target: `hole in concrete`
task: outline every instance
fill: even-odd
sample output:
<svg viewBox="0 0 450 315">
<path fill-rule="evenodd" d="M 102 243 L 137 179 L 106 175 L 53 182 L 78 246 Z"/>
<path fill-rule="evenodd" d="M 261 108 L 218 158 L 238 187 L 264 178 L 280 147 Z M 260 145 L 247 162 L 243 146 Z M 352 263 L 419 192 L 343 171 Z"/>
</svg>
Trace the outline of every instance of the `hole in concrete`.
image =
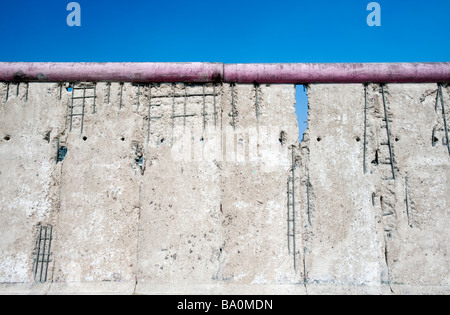
<svg viewBox="0 0 450 315">
<path fill-rule="evenodd" d="M 361 141 L 360 137 L 356 137 L 355 139 L 358 143 L 359 142 Z"/>
<path fill-rule="evenodd" d="M 379 164 L 378 149 L 375 153 L 375 159 L 371 162 L 373 165 L 377 165 Z"/>
<path fill-rule="evenodd" d="M 134 142 L 132 144 L 132 148 L 134 152 L 134 156 L 133 157 L 135 164 L 131 166 L 135 169 L 139 169 L 142 175 L 144 174 L 145 168 L 143 154 L 143 147 L 141 144 Z"/>
<path fill-rule="evenodd" d="M 125 138 L 123 137 L 121 137 L 121 141 L 125 141 Z"/>
<path fill-rule="evenodd" d="M 165 139 L 163 138 L 159 141 L 162 143 L 166 142 L 165 141 Z"/>
<path fill-rule="evenodd" d="M 6 135 L 4 138 L 5 141 L 10 141 L 10 139 L 11 139 L 9 135 Z"/>
<path fill-rule="evenodd" d="M 204 142 L 204 138 L 202 137 L 200 140 L 200 142 Z"/>
<path fill-rule="evenodd" d="M 436 146 L 436 145 L 439 140 L 436 136 L 436 127 L 434 127 L 432 133 L 432 145 L 433 147 Z"/>
<path fill-rule="evenodd" d="M 319 142 L 323 139 L 321 137 L 317 137 L 317 142 Z"/>
<path fill-rule="evenodd" d="M 433 147 L 438 141 L 439 143 L 439 139 L 437 137 L 433 137 Z"/>
<path fill-rule="evenodd" d="M 57 162 L 62 162 L 64 159 L 67 153 L 67 148 L 63 146 L 62 146 L 60 147 L 59 147 L 58 151 Z"/>
<path fill-rule="evenodd" d="M 307 94 L 308 90 L 308 85 L 296 85 L 296 97 L 295 95 L 296 103 L 295 108 L 297 119 L 299 131 L 299 142 L 303 140 L 305 130 L 307 129 L 308 117 L 308 98 Z"/>
<path fill-rule="evenodd" d="M 286 133 L 285 131 L 281 131 L 280 135 L 278 140 L 281 145 L 283 145 L 286 141 L 287 138 Z"/>
<path fill-rule="evenodd" d="M 86 135 L 85 137 L 84 135 L 82 139 L 84 140 L 82 141 L 84 141 L 88 140 L 87 139 Z"/>
<path fill-rule="evenodd" d="M 396 137 L 395 140 L 397 142 L 400 140 L 399 137 Z"/>
<path fill-rule="evenodd" d="M 50 139 L 51 131 L 48 131 L 45 135 L 43 139 L 45 142 L 46 140 L 48 144 L 50 141 Z"/>
</svg>

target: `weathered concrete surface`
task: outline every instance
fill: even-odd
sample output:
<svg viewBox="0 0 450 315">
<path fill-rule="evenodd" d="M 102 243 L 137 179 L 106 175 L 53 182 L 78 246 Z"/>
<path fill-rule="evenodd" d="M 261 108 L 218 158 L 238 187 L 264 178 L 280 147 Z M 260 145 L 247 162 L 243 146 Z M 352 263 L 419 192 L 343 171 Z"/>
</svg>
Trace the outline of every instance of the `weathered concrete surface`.
<svg viewBox="0 0 450 315">
<path fill-rule="evenodd" d="M 309 90 L 309 124 L 302 151 L 305 162 L 303 176 L 310 174 L 310 224 L 305 224 L 305 266 L 308 282 L 326 290 L 334 290 L 339 287 L 358 286 L 365 292 L 409 294 L 407 293 L 438 293 L 449 294 L 450 268 L 448 231 L 450 227 L 448 202 L 450 157 L 446 145 L 441 104 L 435 111 L 437 84 L 420 85 L 403 84 L 384 86 L 396 180 L 392 180 L 392 172 L 389 160 L 389 152 L 382 95 L 379 85 L 368 85 L 367 90 L 367 107 L 365 124 L 365 94 L 363 85 L 312 85 Z M 449 89 L 444 87 L 444 103 L 449 104 Z M 366 148 L 366 174 L 364 174 L 364 144 Z M 308 284 L 309 292 L 314 293 L 316 286 Z M 436 143 L 432 143 L 432 134 L 436 134 Z"/>
<path fill-rule="evenodd" d="M 2 130 L 2 136 L 11 138 L 2 142 L 2 189 L 5 193 L 2 202 L 2 235 L 1 288 L 4 293 L 226 293 L 304 293 L 304 287 L 300 285 L 286 246 L 286 176 L 290 167 L 289 148 L 298 137 L 294 106 L 295 90 L 293 86 L 260 86 L 256 92 L 254 85 L 236 86 L 231 107 L 231 86 L 206 84 L 203 92 L 203 85 L 166 84 L 154 85 L 151 91 L 145 86 L 100 83 L 96 85 L 96 102 L 91 98 L 85 98 L 84 116 L 70 117 L 70 113 L 81 113 L 81 99 L 75 99 L 72 111 L 72 94 L 57 84 L 29 84 L 28 95 L 15 96 L 15 84 L 3 85 Z M 53 226 L 52 253 L 47 283 L 36 284 L 32 270 L 37 229 L 40 224 Z M 62 162 L 56 163 L 57 145 L 67 147 L 68 153 Z M 278 140 L 283 129 L 285 135 L 282 143 Z M 85 95 L 93 95 L 91 90 L 86 90 Z M 81 90 L 76 90 L 75 97 L 79 97 Z M 197 96 L 181 97 L 184 93 Z"/>
<path fill-rule="evenodd" d="M 304 217 L 303 231 L 305 240 L 305 248 L 304 255 L 307 283 L 312 284 L 310 290 L 313 294 L 317 288 L 319 293 L 330 290 L 345 289 L 352 286 L 361 287 L 361 292 L 386 293 L 390 290 L 383 285 L 387 276 L 387 270 L 385 265 L 382 228 L 380 224 L 380 216 L 371 204 L 371 196 L 375 184 L 372 178 L 363 176 L 362 155 L 362 141 L 356 141 L 363 137 L 364 114 L 364 90 L 362 85 L 319 85 L 310 87 L 308 94 L 310 104 L 306 142 L 301 145 L 309 149 L 305 154 L 305 170 L 301 173 L 303 186 L 301 195 L 303 200 L 307 199 L 306 187 L 309 178 L 309 216 Z M 303 202 L 302 208 L 308 209 L 307 202 Z"/>
<path fill-rule="evenodd" d="M 384 86 L 396 180 L 386 179 L 393 174 L 389 164 L 383 164 L 389 156 L 380 85 L 368 85 L 366 111 L 364 85 L 310 85 L 309 90 L 309 116 L 304 141 L 298 145 L 298 131 L 295 113 L 295 87 L 291 85 L 215 85 L 154 84 L 151 88 L 124 83 L 97 83 L 95 107 L 92 98 L 85 99 L 84 120 L 79 115 L 70 120 L 72 93 L 57 84 L 35 83 L 17 85 L 0 83 L 0 185 L 2 193 L 0 219 L 0 293 L 5 294 L 63 294 L 67 293 L 118 294 L 321 294 L 389 294 L 430 293 L 449 294 L 450 280 L 448 250 L 448 182 L 450 157 L 446 145 L 442 110 L 435 109 L 437 84 Z M 32 271 L 38 226 L 53 225 L 53 235 L 47 281 L 37 284 Z M 57 146 L 66 146 L 69 152 L 62 162 L 56 162 Z M 443 88 L 444 102 L 450 106 L 449 89 Z M 291 184 L 294 166 L 294 192 L 288 193 L 287 186 Z M 81 99 L 75 99 L 74 105 L 77 111 L 82 107 Z M 296 211 L 292 211 L 292 194 Z"/>
<path fill-rule="evenodd" d="M 67 108 L 56 103 L 52 94 L 52 84 L 29 85 L 27 106 L 24 101 L 26 95 L 25 86 L 10 85 L 8 103 L 1 106 L 0 174 L 1 178 L 1 209 L 0 216 L 2 241 L 0 243 L 1 260 L 0 265 L 0 283 L 26 283 L 32 281 L 31 272 L 31 256 L 35 241 L 36 225 L 40 222 L 51 222 L 55 214 L 53 210 L 58 202 L 55 190 L 58 180 L 59 166 L 55 162 L 55 145 L 53 140 L 55 136 L 64 129 L 64 116 Z M 6 85 L 1 85 L 2 96 L 6 96 Z"/>
</svg>

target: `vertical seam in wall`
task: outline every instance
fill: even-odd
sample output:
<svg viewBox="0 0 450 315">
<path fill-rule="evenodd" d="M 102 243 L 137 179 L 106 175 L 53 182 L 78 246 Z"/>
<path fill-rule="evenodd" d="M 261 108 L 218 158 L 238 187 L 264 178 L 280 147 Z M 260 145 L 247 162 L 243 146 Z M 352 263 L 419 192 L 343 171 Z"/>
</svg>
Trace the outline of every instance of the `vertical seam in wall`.
<svg viewBox="0 0 450 315">
<path fill-rule="evenodd" d="M 364 140 L 363 147 L 364 145 L 363 152 L 363 168 L 364 174 L 367 174 L 366 156 L 367 150 L 367 86 L 369 85 L 365 84 L 364 87 L 364 96 L 365 100 L 364 115 Z"/>
<path fill-rule="evenodd" d="M 142 188 L 143 182 L 140 178 L 139 186 L 138 205 L 138 214 L 137 223 L 136 228 L 137 226 L 136 247 L 136 260 L 135 264 L 136 266 L 134 274 L 135 278 L 134 288 L 132 294 L 136 294 L 136 290 L 138 282 L 139 268 L 139 255 L 140 235 L 140 231 L 141 213 L 141 209 L 142 203 L 141 199 L 142 193 Z"/>
<path fill-rule="evenodd" d="M 57 193 L 58 195 L 58 208 L 55 214 L 55 227 L 56 233 L 59 229 L 60 225 L 60 217 L 62 206 L 62 192 L 63 186 L 64 180 L 63 182 L 64 170 L 64 164 L 62 161 L 60 164 L 59 180 Z M 54 276 L 56 265 L 57 257 L 57 253 L 56 249 L 59 247 L 60 249 L 60 244 L 59 244 L 55 242 L 54 247 L 52 268 L 50 285 L 51 287 L 54 281 Z M 64 129 L 63 133 L 66 131 Z M 65 129 L 67 129 L 67 125 L 66 127 Z"/>
</svg>

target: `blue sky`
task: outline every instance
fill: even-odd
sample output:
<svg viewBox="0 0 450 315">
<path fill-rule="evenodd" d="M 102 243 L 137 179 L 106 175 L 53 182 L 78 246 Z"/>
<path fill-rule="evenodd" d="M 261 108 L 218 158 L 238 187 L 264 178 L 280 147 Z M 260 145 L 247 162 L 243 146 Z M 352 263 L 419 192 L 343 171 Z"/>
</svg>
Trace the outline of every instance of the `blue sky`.
<svg viewBox="0 0 450 315">
<path fill-rule="evenodd" d="M 66 22 L 68 0 L 48 1 L 26 0 L 0 0 L 0 27 L 2 31 L 0 42 L 0 61 L 28 61 L 115 62 L 119 61 L 138 62 L 159 62 L 194 61 L 236 63 L 317 62 L 423 62 L 450 61 L 450 1 L 446 0 L 389 0 L 377 1 L 381 8 L 381 27 L 369 27 L 365 21 L 369 12 L 366 8 L 370 0 L 306 0 L 270 1 L 260 0 L 194 1 L 165 1 L 139 0 L 135 1 L 77 0 L 81 7 L 81 27 L 69 27 Z M 299 124 L 305 122 L 305 97 L 298 93 Z"/>
</svg>

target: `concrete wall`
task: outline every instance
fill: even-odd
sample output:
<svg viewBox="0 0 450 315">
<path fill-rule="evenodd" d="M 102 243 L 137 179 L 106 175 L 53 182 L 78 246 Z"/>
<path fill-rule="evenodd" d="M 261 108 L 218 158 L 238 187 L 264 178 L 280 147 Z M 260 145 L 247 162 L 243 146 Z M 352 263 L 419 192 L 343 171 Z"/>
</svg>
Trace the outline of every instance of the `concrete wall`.
<svg viewBox="0 0 450 315">
<path fill-rule="evenodd" d="M 450 157 L 447 148 L 441 107 L 435 110 L 437 85 L 389 85 L 384 87 L 396 180 L 386 179 L 393 174 L 389 164 L 383 164 L 390 155 L 386 142 L 385 113 L 379 85 L 359 85 L 310 85 L 309 90 L 309 116 L 304 141 L 299 145 L 294 85 L 217 85 L 154 84 L 150 87 L 116 83 L 95 85 L 95 98 L 85 98 L 84 116 L 70 116 L 81 112 L 83 105 L 81 95 L 94 96 L 94 84 L 78 84 L 73 95 L 57 83 L 0 84 L 0 185 L 2 193 L 0 219 L 0 293 L 120 293 L 131 294 L 176 293 L 231 294 L 416 293 L 450 293 L 448 246 L 448 180 Z M 52 225 L 51 259 L 46 283 L 36 283 L 33 262 L 39 226 Z M 58 145 L 68 147 L 67 155 L 61 163 L 56 161 Z M 450 106 L 449 89 L 443 88 L 444 102 Z"/>
<path fill-rule="evenodd" d="M 309 90 L 309 125 L 302 148 L 302 157 L 305 162 L 303 177 L 309 175 L 312 193 L 310 199 L 310 223 L 304 225 L 305 253 L 305 267 L 308 282 L 312 283 L 310 293 L 317 288 L 327 288 L 332 291 L 354 286 L 360 290 L 381 293 L 449 293 L 450 271 L 448 232 L 450 223 L 448 202 L 450 159 L 444 128 L 441 102 L 435 111 L 437 84 L 420 85 L 402 84 L 384 86 L 385 99 L 395 176 L 393 180 L 390 158 L 382 92 L 379 85 L 367 85 L 367 108 L 365 104 L 365 90 L 363 85 L 312 85 Z M 449 104 L 449 88 L 443 88 L 444 104 Z M 432 144 L 433 133 L 438 141 Z"/>
</svg>

